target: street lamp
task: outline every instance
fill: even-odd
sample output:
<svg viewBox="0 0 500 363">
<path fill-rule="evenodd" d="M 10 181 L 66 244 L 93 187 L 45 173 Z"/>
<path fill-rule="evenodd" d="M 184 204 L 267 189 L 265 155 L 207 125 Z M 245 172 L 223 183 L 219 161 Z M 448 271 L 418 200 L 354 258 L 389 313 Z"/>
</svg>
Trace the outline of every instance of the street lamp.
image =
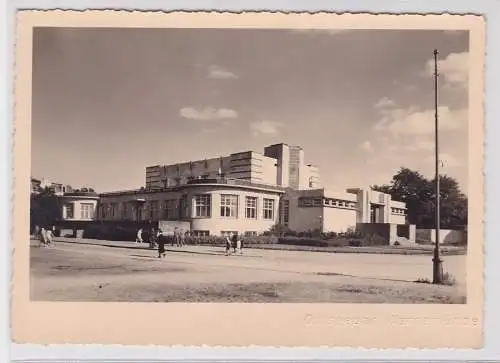
<svg viewBox="0 0 500 363">
<path fill-rule="evenodd" d="M 433 284 L 442 284 L 443 274 L 442 260 L 440 256 L 440 192 L 439 169 L 439 138 L 438 115 L 438 75 L 437 68 L 438 52 L 436 48 L 434 51 L 434 66 L 435 70 L 434 74 L 435 108 L 435 194 L 435 244 L 433 258 Z"/>
</svg>

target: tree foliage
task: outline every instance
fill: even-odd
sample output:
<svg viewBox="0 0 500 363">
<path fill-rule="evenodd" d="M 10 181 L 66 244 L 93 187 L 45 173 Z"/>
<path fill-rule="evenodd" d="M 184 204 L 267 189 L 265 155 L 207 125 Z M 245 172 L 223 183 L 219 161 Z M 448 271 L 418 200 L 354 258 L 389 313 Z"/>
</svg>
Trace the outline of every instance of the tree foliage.
<svg viewBox="0 0 500 363">
<path fill-rule="evenodd" d="M 393 177 L 389 184 L 372 186 L 372 189 L 378 191 L 390 194 L 394 200 L 405 202 L 407 207 L 407 219 L 410 224 L 415 224 L 421 228 L 435 228 L 435 199 L 436 191 L 435 178 L 431 179 L 427 179 L 420 173 L 411 169 L 402 167 Z M 439 175 L 440 187 L 440 219 L 442 228 L 451 228 L 467 225 L 467 197 L 461 191 L 458 182 L 452 177 L 445 175 Z"/>
<path fill-rule="evenodd" d="M 30 200 L 30 225 L 32 230 L 34 226 L 45 227 L 49 227 L 62 218 L 62 203 L 60 198 L 49 189 L 46 188 L 41 190 L 39 194 L 32 194 Z"/>
</svg>

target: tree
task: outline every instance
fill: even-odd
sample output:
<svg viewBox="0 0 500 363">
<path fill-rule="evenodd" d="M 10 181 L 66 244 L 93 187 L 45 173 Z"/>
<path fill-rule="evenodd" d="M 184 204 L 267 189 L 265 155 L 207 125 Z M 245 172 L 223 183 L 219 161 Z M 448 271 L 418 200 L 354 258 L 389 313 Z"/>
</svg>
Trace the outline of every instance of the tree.
<svg viewBox="0 0 500 363">
<path fill-rule="evenodd" d="M 375 186 L 371 189 L 390 194 L 394 200 L 405 202 L 407 207 L 407 216 L 408 222 L 422 228 L 435 228 L 435 196 L 436 192 L 435 183 L 435 178 L 430 180 L 427 179 L 417 171 L 402 167 L 393 177 L 390 184 Z M 452 177 L 445 175 L 440 175 L 440 211 L 441 227 L 446 228 L 450 228 L 458 226 L 463 226 L 467 224 L 467 198 L 460 190 L 458 182 Z"/>
<path fill-rule="evenodd" d="M 62 219 L 62 203 L 61 198 L 54 194 L 55 193 L 48 188 L 44 188 L 39 194 L 32 194 L 30 200 L 30 226 L 32 230 L 37 225 L 41 227 L 47 227 Z"/>
</svg>

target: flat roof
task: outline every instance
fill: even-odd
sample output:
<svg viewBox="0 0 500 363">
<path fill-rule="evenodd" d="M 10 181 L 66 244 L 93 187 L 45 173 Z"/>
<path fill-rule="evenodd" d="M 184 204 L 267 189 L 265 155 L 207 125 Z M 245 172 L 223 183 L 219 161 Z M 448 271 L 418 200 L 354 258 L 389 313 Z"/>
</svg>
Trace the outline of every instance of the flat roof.
<svg viewBox="0 0 500 363">
<path fill-rule="evenodd" d="M 211 181 L 195 182 L 178 186 L 158 188 L 148 188 L 108 192 L 99 194 L 101 197 L 127 195 L 150 194 L 178 191 L 203 187 L 210 187 L 219 188 L 224 187 L 238 189 L 242 189 L 263 191 L 279 193 L 285 193 L 286 189 L 279 186 L 245 182 L 244 180 L 235 179 L 230 182 L 213 182 Z"/>
</svg>

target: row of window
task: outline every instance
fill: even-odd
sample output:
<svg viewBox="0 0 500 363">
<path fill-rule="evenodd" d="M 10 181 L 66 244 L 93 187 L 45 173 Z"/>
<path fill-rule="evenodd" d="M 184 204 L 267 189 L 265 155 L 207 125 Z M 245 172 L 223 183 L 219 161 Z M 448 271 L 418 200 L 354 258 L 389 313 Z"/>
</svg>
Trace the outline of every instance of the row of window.
<svg viewBox="0 0 500 363">
<path fill-rule="evenodd" d="M 239 197 L 236 195 L 221 194 L 220 212 L 220 216 L 228 218 L 238 218 L 239 202 Z M 212 213 L 212 195 L 208 194 L 202 194 L 200 195 L 196 195 L 194 199 L 194 216 L 198 218 L 210 218 Z M 246 196 L 244 207 L 245 218 L 250 219 L 257 219 L 258 201 L 257 197 Z M 262 214 L 262 218 L 268 220 L 273 220 L 275 212 L 275 200 L 273 199 L 263 198 Z"/>
<path fill-rule="evenodd" d="M 183 211 L 187 215 L 187 204 L 181 200 L 173 199 L 162 201 L 150 201 L 147 206 L 146 215 L 151 219 L 172 219 L 179 218 Z M 239 204 L 239 197 L 236 195 L 222 194 L 220 202 L 220 217 L 231 218 L 238 218 Z M 194 196 L 194 208 L 193 215 L 197 218 L 208 218 L 212 217 L 212 195 L 208 194 L 202 194 Z M 125 219 L 132 216 L 133 211 L 132 206 L 122 202 L 120 209 L 118 203 L 101 204 L 101 212 L 102 218 L 106 218 L 108 215 L 113 218 L 120 216 L 120 218 Z M 244 215 L 246 219 L 258 219 L 258 197 L 246 196 L 244 203 Z M 266 220 L 274 220 L 275 216 L 275 199 L 264 198 L 262 204 L 262 218 Z M 142 208 L 137 211 L 142 216 Z"/>
<path fill-rule="evenodd" d="M 391 208 L 391 213 L 394 214 L 405 215 L 406 213 L 405 209 L 399 208 Z"/>
<path fill-rule="evenodd" d="M 325 206 L 330 207 L 335 207 L 351 209 L 356 209 L 356 202 L 342 200 L 330 198 L 314 197 L 300 197 L 298 205 L 303 208 L 306 207 L 321 207 Z"/>
<path fill-rule="evenodd" d="M 210 231 L 206 230 L 192 230 L 190 234 L 195 237 L 206 237 L 210 236 Z M 224 237 L 228 236 L 232 236 L 233 234 L 238 233 L 239 235 L 239 232 L 235 231 L 222 231 L 221 230 L 220 235 Z M 256 236 L 259 234 L 255 231 L 245 231 L 243 235 L 247 237 Z"/>
</svg>

